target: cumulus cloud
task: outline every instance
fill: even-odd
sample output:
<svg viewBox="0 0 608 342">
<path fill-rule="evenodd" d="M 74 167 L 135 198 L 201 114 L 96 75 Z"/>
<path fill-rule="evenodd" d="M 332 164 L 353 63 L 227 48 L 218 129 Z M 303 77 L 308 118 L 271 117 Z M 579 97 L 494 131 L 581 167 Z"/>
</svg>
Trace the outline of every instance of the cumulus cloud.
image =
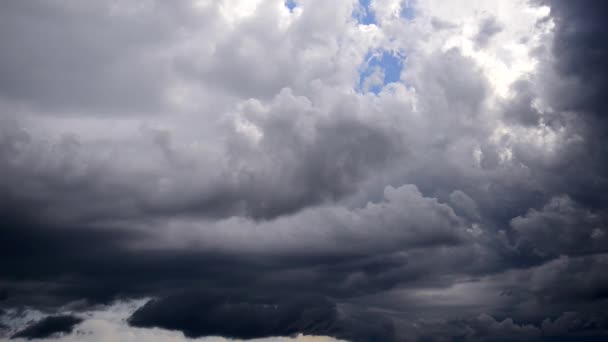
<svg viewBox="0 0 608 342">
<path fill-rule="evenodd" d="M 355 341 L 600 339 L 606 336 L 606 256 L 608 244 L 606 119 L 606 31 L 602 15 L 606 6 L 593 1 L 531 0 L 473 0 L 460 3 L 444 0 L 302 1 L 258 0 L 102 1 L 92 5 L 70 0 L 55 2 L 20 1 L 0 4 L 0 333 L 7 338 L 49 337 L 58 340 L 193 340 L 269 338 L 279 341 L 338 339 Z"/>
</svg>

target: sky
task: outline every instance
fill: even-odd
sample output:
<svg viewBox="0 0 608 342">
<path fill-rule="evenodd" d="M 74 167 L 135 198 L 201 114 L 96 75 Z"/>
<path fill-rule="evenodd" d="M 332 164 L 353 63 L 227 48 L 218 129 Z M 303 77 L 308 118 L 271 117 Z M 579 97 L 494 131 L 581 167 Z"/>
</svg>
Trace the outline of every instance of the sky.
<svg viewBox="0 0 608 342">
<path fill-rule="evenodd" d="M 608 104 L 608 2 L 587 0 L 183 0 L 171 1 L 149 0 L 7 0 L 0 3 L 0 341 L 239 341 L 276 342 L 516 341 L 604 341 L 608 339 Z"/>
</svg>

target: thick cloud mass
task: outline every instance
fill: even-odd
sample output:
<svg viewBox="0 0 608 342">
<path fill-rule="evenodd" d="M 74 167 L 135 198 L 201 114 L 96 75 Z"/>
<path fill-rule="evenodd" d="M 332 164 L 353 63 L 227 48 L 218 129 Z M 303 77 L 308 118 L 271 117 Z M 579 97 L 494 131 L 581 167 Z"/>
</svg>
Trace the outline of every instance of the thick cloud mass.
<svg viewBox="0 0 608 342">
<path fill-rule="evenodd" d="M 64 316 L 49 316 L 25 328 L 24 330 L 20 331 L 12 336 L 13 339 L 18 338 L 34 339 L 47 338 L 55 334 L 66 333 L 72 332 L 74 326 L 82 321 L 80 318 L 72 316 L 62 315 Z"/>
<path fill-rule="evenodd" d="M 266 341 L 501 341 L 520 340 L 599 341 L 608 338 L 608 161 L 607 137 L 608 35 L 604 2 L 553 0 L 443 0 L 299 1 L 261 0 L 99 1 L 5 1 L 0 8 L 0 338 L 47 338 L 60 341 L 262 339 Z"/>
<path fill-rule="evenodd" d="M 394 327 L 390 320 L 368 313 L 353 312 L 352 308 L 338 306 L 325 298 L 303 294 L 290 293 L 288 298 L 245 298 L 240 294 L 223 293 L 219 296 L 208 293 L 186 293 L 164 298 L 158 301 L 151 301 L 136 311 L 129 319 L 130 325 L 142 327 L 156 326 L 183 331 L 185 335 L 190 337 L 207 336 L 222 336 L 245 339 L 273 336 L 289 336 L 301 333 L 309 335 L 328 335 L 355 341 L 389 341 L 394 339 Z"/>
</svg>

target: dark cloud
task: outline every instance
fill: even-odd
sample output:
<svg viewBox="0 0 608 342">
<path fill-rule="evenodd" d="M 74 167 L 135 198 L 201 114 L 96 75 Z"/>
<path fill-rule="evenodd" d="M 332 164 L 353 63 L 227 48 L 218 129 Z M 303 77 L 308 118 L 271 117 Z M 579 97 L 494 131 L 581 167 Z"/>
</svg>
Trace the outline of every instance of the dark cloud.
<svg viewBox="0 0 608 342">
<path fill-rule="evenodd" d="M 522 80 L 520 80 L 513 85 L 511 90 L 515 92 L 515 98 L 506 102 L 503 114 L 506 121 L 523 125 L 534 126 L 538 125 L 541 118 L 541 113 L 535 108 L 533 102 L 536 97 L 529 82 Z"/>
<path fill-rule="evenodd" d="M 149 130 L 144 133 L 152 135 L 153 145 L 139 146 L 154 155 L 169 159 L 169 163 L 159 170 L 142 174 L 121 171 L 116 164 L 100 160 L 102 154 L 115 153 L 115 145 L 103 145 L 100 150 L 83 142 L 78 136 L 63 136 L 52 142 L 41 140 L 22 128 L 18 120 L 10 118 L 0 119 L 4 123 L 0 133 L 3 177 L 0 192 L 12 201 L 22 201 L 22 205 L 37 208 L 41 217 L 94 220 L 107 218 L 144 217 L 175 215 L 221 218 L 236 215 L 261 219 L 268 219 L 297 212 L 304 208 L 339 200 L 355 192 L 359 184 L 369 178 L 373 172 L 385 166 L 403 152 L 396 147 L 398 140 L 396 133 L 361 121 L 346 118 L 341 109 L 335 110 L 338 117 L 316 123 L 311 128 L 314 139 L 304 135 L 296 121 L 286 120 L 282 116 L 285 110 L 295 110 L 280 104 L 259 123 L 265 133 L 258 146 L 253 146 L 233 131 L 225 132 L 230 138 L 226 144 L 227 155 L 222 168 L 212 171 L 194 161 L 190 163 L 181 161 L 182 155 L 173 149 L 170 132 Z M 207 173 L 214 181 L 204 185 L 194 184 L 198 172 Z M 173 185 L 160 195 L 160 183 L 167 178 L 167 173 L 175 174 L 169 178 Z M 277 101 L 294 101 L 293 95 L 285 94 Z M 311 113 L 292 113 L 304 116 Z"/>
<path fill-rule="evenodd" d="M 32 339 L 42 339 L 51 337 L 58 334 L 68 334 L 72 332 L 74 326 L 82 322 L 82 318 L 74 316 L 62 315 L 60 316 L 48 316 L 30 325 L 12 336 L 13 339 L 19 338 Z"/>
<path fill-rule="evenodd" d="M 567 341 L 600 341 L 608 338 L 608 323 L 605 316 L 594 316 L 577 312 L 566 312 L 552 320 L 547 318 L 541 325 L 543 334 L 548 339 L 553 339 Z"/>
<path fill-rule="evenodd" d="M 574 258 L 563 256 L 538 268 L 536 274 L 524 274 L 524 278 L 530 279 L 529 290 L 533 292 L 540 302 L 546 306 L 555 305 L 566 310 L 573 306 L 573 302 L 581 303 L 583 307 L 598 304 L 597 309 L 587 307 L 588 312 L 603 312 L 602 306 L 608 301 L 608 293 L 606 289 L 608 279 L 600 270 L 606 267 L 606 254 Z"/>
<path fill-rule="evenodd" d="M 409 255 L 402 253 L 405 249 L 450 246 L 457 248 L 465 245 L 467 241 L 458 218 L 449 207 L 420 196 L 414 186 L 397 189 L 387 188 L 386 201 L 353 211 L 323 212 L 318 215 L 302 215 L 274 223 L 261 223 L 257 226 L 238 228 L 239 234 L 247 234 L 247 229 L 266 229 L 268 234 L 258 236 L 269 241 L 257 241 L 225 240 L 226 245 L 204 248 L 166 248 L 150 229 L 141 230 L 130 225 L 104 226 L 83 222 L 54 224 L 33 219 L 22 207 L 20 215 L 5 213 L 1 216 L 5 225 L 1 245 L 3 289 L 6 297 L 2 304 L 9 306 L 30 305 L 53 308 L 67 302 L 85 299 L 92 304 L 109 302 L 115 299 L 131 296 L 149 296 L 191 287 L 195 284 L 201 288 L 261 291 L 265 289 L 289 288 L 295 291 L 320 291 L 327 294 L 346 296 L 389 288 L 398 283 L 436 275 L 427 273 L 420 265 L 408 265 Z M 289 247 L 280 249 L 272 235 L 284 234 L 284 225 L 295 227 L 313 222 L 322 226 L 301 234 Z M 380 216 L 386 221 L 384 225 L 376 227 L 376 236 L 371 236 L 366 231 Z M 208 228 L 219 232 L 233 228 L 228 225 Z M 326 243 L 321 245 L 314 241 L 325 235 Z M 403 211 L 402 206 L 413 206 L 411 211 Z M 325 234 L 324 229 L 333 230 L 332 234 Z M 336 248 L 338 242 L 342 247 Z"/>
<path fill-rule="evenodd" d="M 607 252 L 608 242 L 605 230 L 605 217 L 600 213 L 594 213 L 578 205 L 566 196 L 561 198 L 553 198 L 541 211 L 531 210 L 523 217 L 516 217 L 511 221 L 511 225 L 518 234 L 518 249 L 544 257 L 556 258 L 561 254 L 575 255 L 601 253 Z"/>
<path fill-rule="evenodd" d="M 1 324 L 13 327 L 12 310 L 52 313 L 75 310 L 80 316 L 50 316 L 18 332 L 15 337 L 47 337 L 57 332 L 70 333 L 83 311 L 134 298 L 155 298 L 131 314 L 129 325 L 182 331 L 187 337 L 214 336 L 249 338 L 303 334 L 326 335 L 353 341 L 421 341 L 600 340 L 606 336 L 608 226 L 608 169 L 606 105 L 606 5 L 590 1 L 537 0 L 551 7 L 550 17 L 538 20 L 535 30 L 547 32 L 538 39 L 529 39 L 538 68 L 510 85 L 508 96 L 500 97 L 477 57 L 457 48 L 435 50 L 389 37 L 393 30 L 423 30 L 425 20 L 390 25 L 380 7 L 375 11 L 384 28 L 356 26 L 350 2 L 321 2 L 289 12 L 267 0 L 254 10 L 213 2 L 165 4 L 146 0 L 137 5 L 15 2 L 3 4 L 0 19 L 0 299 Z M 386 86 L 377 94 L 355 93 L 352 84 L 368 50 L 387 43 L 409 47 L 401 81 Z M 478 50 L 491 49 L 513 34 L 508 22 L 485 13 L 472 42 Z M 457 25 L 432 16 L 426 23 L 439 38 L 457 31 Z"/>
<path fill-rule="evenodd" d="M 551 15 L 556 24 L 555 37 L 553 43 L 553 53 L 556 59 L 555 67 L 563 76 L 575 78 L 576 84 L 572 94 L 556 94 L 552 104 L 559 106 L 565 110 L 571 110 L 585 112 L 605 118 L 606 102 L 602 95 L 608 85 L 605 75 L 608 68 L 606 60 L 608 31 L 603 21 L 604 15 L 608 10 L 608 6 L 604 3 L 599 3 L 589 0 L 573 2 L 560 0 L 541 1 L 551 7 Z"/>
<path fill-rule="evenodd" d="M 406 340 L 419 341 L 441 341 L 446 339 L 468 341 L 587 341 L 591 342 L 602 341 L 607 336 L 606 323 L 604 319 L 581 314 L 576 312 L 566 312 L 553 319 L 548 318 L 539 325 L 516 322 L 511 318 L 498 319 L 487 314 L 483 314 L 465 319 L 442 321 L 428 321 L 418 322 L 408 328 L 409 338 Z"/>
<path fill-rule="evenodd" d="M 367 178 L 376 170 L 389 164 L 391 159 L 399 154 L 396 145 L 397 141 L 394 132 L 388 132 L 364 122 L 343 118 L 339 118 L 320 122 L 314 127 L 315 139 L 311 141 L 300 130 L 296 117 L 307 113 L 293 113 L 289 120 L 285 119 L 283 110 L 293 110 L 279 106 L 259 123 L 265 133 L 258 148 L 252 150 L 250 142 L 237 140 L 231 147 L 236 163 L 240 164 L 244 154 L 260 169 L 244 170 L 235 184 L 227 184 L 217 189 L 217 194 L 202 201 L 191 201 L 185 209 L 192 212 L 210 210 L 221 215 L 236 213 L 258 219 L 266 219 L 296 212 L 306 207 L 340 199 L 356 191 L 357 185 Z M 336 112 L 337 116 L 344 113 Z"/>
<path fill-rule="evenodd" d="M 337 304 L 325 297 L 298 293 L 288 293 L 282 297 L 277 295 L 269 296 L 250 297 L 241 292 L 232 294 L 228 292 L 213 294 L 201 292 L 189 292 L 148 302 L 129 318 L 129 324 L 138 327 L 158 327 L 182 331 L 187 337 L 212 336 L 224 336 L 234 338 L 247 339 L 277 336 L 292 336 L 300 333 L 308 335 L 325 335 L 353 341 L 395 341 L 394 327 L 391 321 L 365 312 L 355 312 L 347 306 Z"/>
<path fill-rule="evenodd" d="M 607 152 L 604 142 L 608 131 L 606 123 L 606 102 L 603 96 L 608 86 L 605 75 L 608 71 L 605 56 L 608 50 L 605 38 L 608 34 L 608 30 L 603 22 L 603 15 L 607 9 L 605 4 L 588 1 L 573 2 L 556 0 L 539 1 L 551 7 L 551 17 L 556 25 L 551 51 L 547 52 L 548 56 L 543 57 L 546 61 L 543 66 L 537 89 L 544 101 L 551 106 L 553 112 L 544 119 L 547 123 L 567 131 L 572 136 L 584 136 L 577 148 L 562 154 L 560 161 L 560 178 L 565 184 L 552 184 L 553 189 L 561 187 L 563 192 L 568 194 L 585 205 L 596 209 L 605 208 L 607 201 L 604 192 L 597 190 L 606 188 L 605 176 L 608 171 L 608 165 L 605 163 Z"/>
</svg>

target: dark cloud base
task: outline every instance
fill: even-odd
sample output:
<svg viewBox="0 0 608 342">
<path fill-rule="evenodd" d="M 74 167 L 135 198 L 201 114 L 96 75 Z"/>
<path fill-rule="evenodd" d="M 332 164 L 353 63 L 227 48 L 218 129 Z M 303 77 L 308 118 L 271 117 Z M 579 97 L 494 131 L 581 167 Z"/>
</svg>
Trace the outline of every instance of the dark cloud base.
<svg viewBox="0 0 608 342">
<path fill-rule="evenodd" d="M 48 338 L 54 335 L 62 333 L 67 334 L 71 333 L 75 325 L 81 323 L 82 319 L 78 317 L 66 315 L 62 315 L 60 316 L 48 316 L 30 325 L 24 329 L 14 334 L 11 338 L 41 339 Z"/>
<path fill-rule="evenodd" d="M 286 297 L 270 296 L 249 297 L 240 292 L 232 294 L 223 292 L 214 295 L 207 292 L 191 291 L 186 293 L 171 296 L 149 302 L 135 312 L 129 319 L 129 324 L 138 327 L 161 327 L 166 329 L 183 331 L 187 337 L 218 336 L 242 339 L 248 339 L 281 336 L 294 336 L 298 334 L 331 336 L 352 341 L 395 341 L 395 330 L 391 321 L 370 313 L 354 312 L 345 307 L 339 307 L 332 301 L 321 296 L 295 293 L 288 293 Z"/>
</svg>

